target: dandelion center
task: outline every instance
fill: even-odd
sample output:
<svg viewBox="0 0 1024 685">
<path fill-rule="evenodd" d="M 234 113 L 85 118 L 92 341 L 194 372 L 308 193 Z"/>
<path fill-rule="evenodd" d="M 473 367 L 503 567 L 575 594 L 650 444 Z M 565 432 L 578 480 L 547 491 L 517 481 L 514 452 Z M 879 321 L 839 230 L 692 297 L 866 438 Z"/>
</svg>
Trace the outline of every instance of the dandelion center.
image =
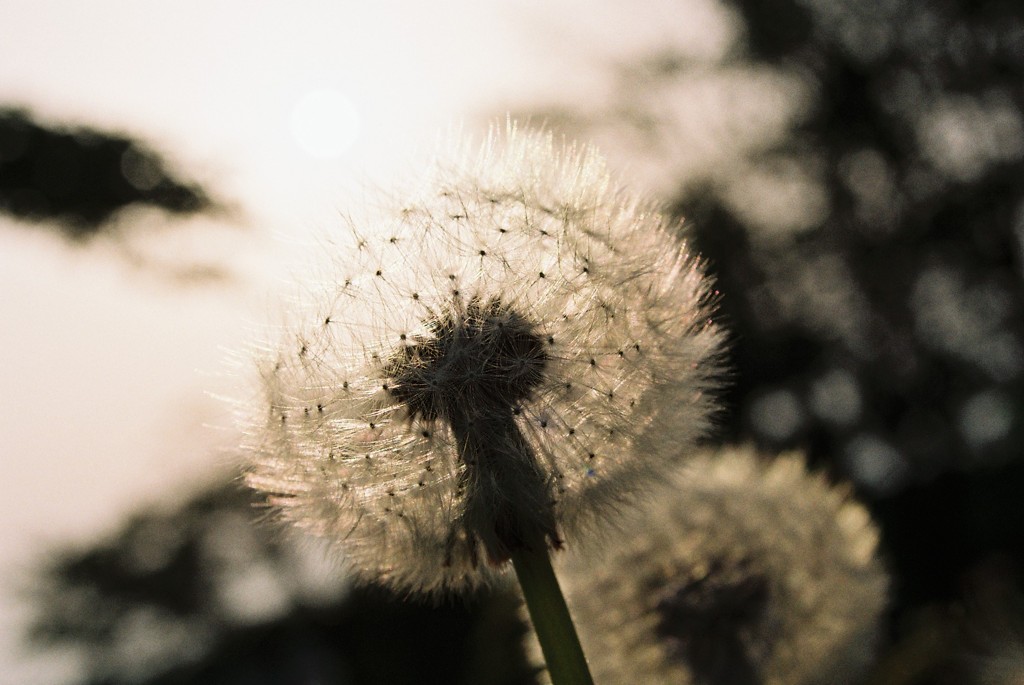
<svg viewBox="0 0 1024 685">
<path fill-rule="evenodd" d="M 752 634 L 766 607 L 769 591 L 767 576 L 755 569 L 751 561 L 744 559 L 738 561 L 720 558 L 712 560 L 704 577 L 685 576 L 677 581 L 670 582 L 662 591 L 656 605 L 657 624 L 655 630 L 658 636 L 682 662 L 688 665 L 702 682 L 729 682 L 741 685 L 755 685 L 761 681 L 743 638 Z"/>
<path fill-rule="evenodd" d="M 470 554 L 479 540 L 493 563 L 505 562 L 513 551 L 542 543 L 545 538 L 557 548 L 561 543 L 555 522 L 549 479 L 538 464 L 533 450 L 514 420 L 519 406 L 543 380 L 547 356 L 544 350 L 544 338 L 532 323 L 496 298 L 485 300 L 473 298 L 466 303 L 456 296 L 447 308 L 426 321 L 427 332 L 395 353 L 385 366 L 389 393 L 406 406 L 410 419 L 446 421 L 450 426 L 463 468 L 459 484 L 465 498 L 461 521 Z M 448 542 L 448 557 L 457 541 L 455 535 Z"/>
<path fill-rule="evenodd" d="M 485 301 L 475 298 L 465 302 L 455 298 L 447 309 L 425 321 L 428 334 L 416 337 L 392 356 L 385 368 L 391 395 L 405 405 L 411 418 L 430 421 L 441 419 L 457 425 L 475 415 L 510 416 L 517 405 L 527 399 L 542 380 L 547 359 L 543 337 L 537 333 L 533 324 L 496 298 Z"/>
</svg>

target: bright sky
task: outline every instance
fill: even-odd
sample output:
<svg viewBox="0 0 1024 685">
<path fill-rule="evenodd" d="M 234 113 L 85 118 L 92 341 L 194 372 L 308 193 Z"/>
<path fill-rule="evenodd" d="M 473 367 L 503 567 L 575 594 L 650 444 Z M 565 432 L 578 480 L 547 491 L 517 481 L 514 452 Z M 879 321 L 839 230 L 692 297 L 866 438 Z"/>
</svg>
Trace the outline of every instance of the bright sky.
<svg viewBox="0 0 1024 685">
<path fill-rule="evenodd" d="M 0 2 L 0 48 L 6 58 L 0 68 L 0 98 L 31 104 L 36 110 L 60 119 L 101 122 L 148 136 L 191 164 L 205 166 L 233 189 L 261 186 L 259 196 L 308 192 L 307 182 L 326 183 L 348 172 L 354 160 L 379 168 L 382 159 L 368 160 L 369 155 L 395 156 L 399 142 L 414 140 L 463 111 L 492 99 L 500 91 L 531 79 L 526 75 L 508 76 L 515 46 L 505 26 L 518 20 L 485 3 L 446 3 L 430 6 L 390 1 L 367 3 L 341 2 L 249 3 L 230 1 L 137 2 L 133 0 L 14 2 Z M 290 125 L 300 126 L 299 137 L 308 141 L 310 124 L 325 113 L 308 111 L 313 92 L 328 92 L 327 110 L 343 101 L 358 118 L 361 135 L 349 157 L 325 163 L 297 146 Z M 352 117 L 343 116 L 344 126 L 353 127 Z"/>
<path fill-rule="evenodd" d="M 136 249 L 174 263 L 184 241 L 169 240 L 174 225 L 127 250 L 106 243 L 73 250 L 53 236 L 0 219 L 0 355 L 5 360 L 0 398 L 0 449 L 6 490 L 0 505 L 0 685 L 61 682 L 71 672 L 67 663 L 29 661 L 14 647 L 24 610 L 12 593 L 36 553 L 62 541 L 85 541 L 115 529 L 124 512 L 151 502 L 172 502 L 205 477 L 231 468 L 225 451 L 232 438 L 222 405 L 209 394 L 228 391 L 233 382 L 222 377 L 226 350 L 237 350 L 267 309 L 265 292 L 281 269 L 271 258 L 279 253 L 270 235 L 301 236 L 343 208 L 346 190 L 363 181 L 382 182 L 418 149 L 428 149 L 437 131 L 550 99 L 577 101 L 599 87 L 601 71 L 618 58 L 664 40 L 692 46 L 695 53 L 720 51 L 727 31 L 713 1 L 693 0 L 687 14 L 669 0 L 599 6 L 585 0 L 422 3 L 409 1 L 253 3 L 239 0 L 90 0 L 0 0 L 0 105 L 21 105 L 48 119 L 137 134 L 244 210 L 240 224 L 220 228 L 200 219 L 182 232 L 204 238 L 204 255 L 235 275 L 227 284 L 182 286 L 171 277 L 136 266 Z"/>
</svg>

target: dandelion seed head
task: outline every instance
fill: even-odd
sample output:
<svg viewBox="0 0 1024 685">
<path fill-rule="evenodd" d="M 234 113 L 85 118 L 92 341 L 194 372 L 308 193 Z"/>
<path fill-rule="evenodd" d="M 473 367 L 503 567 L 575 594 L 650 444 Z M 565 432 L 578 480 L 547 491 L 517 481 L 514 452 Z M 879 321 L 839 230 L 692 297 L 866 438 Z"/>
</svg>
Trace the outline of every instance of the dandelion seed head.
<svg viewBox="0 0 1024 685">
<path fill-rule="evenodd" d="M 619 545 L 611 545 L 604 563 L 572 558 L 563 570 L 563 582 L 596 682 L 653 682 L 670 684 L 799 685 L 857 682 L 872 661 L 887 595 L 888 578 L 876 556 L 878 534 L 865 509 L 818 475 L 807 473 L 801 455 L 791 453 L 763 463 L 750 449 L 733 449 L 688 460 L 666 481 L 667 487 L 644 515 L 625 528 Z"/>
<path fill-rule="evenodd" d="M 475 585 L 493 579 L 518 546 L 574 544 L 629 502 L 708 429 L 721 367 L 722 332 L 710 319 L 708 281 L 688 247 L 653 206 L 618 189 L 594 150 L 557 146 L 550 135 L 509 128 L 493 132 L 479 151 L 467 146 L 439 160 L 410 191 L 392 196 L 372 220 L 350 219 L 322 245 L 328 262 L 301 288 L 292 307 L 298 314 L 278 341 L 257 356 L 262 380 L 261 416 L 248 420 L 249 485 L 269 493 L 285 519 L 339 542 L 357 575 L 405 589 L 429 591 Z"/>
</svg>

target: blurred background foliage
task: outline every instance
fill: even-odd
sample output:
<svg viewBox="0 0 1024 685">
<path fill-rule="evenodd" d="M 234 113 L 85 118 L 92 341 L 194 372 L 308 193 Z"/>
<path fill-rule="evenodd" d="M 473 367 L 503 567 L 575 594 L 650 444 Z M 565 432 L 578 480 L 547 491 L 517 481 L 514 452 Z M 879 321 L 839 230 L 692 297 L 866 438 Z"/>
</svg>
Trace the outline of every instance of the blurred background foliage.
<svg viewBox="0 0 1024 685">
<path fill-rule="evenodd" d="M 128 136 L 81 126 L 60 126 L 38 121 L 27 110 L 11 107 L 0 107 L 0 211 L 25 219 L 36 221 L 48 220 L 70 237 L 81 240 L 103 229 L 116 212 L 131 205 L 150 205 L 175 214 L 189 214 L 212 210 L 215 202 L 197 182 L 180 180 L 160 154 Z"/>
<path fill-rule="evenodd" d="M 498 591 L 440 602 L 399 597 L 381 588 L 349 588 L 342 568 L 330 562 L 325 550 L 278 527 L 258 524 L 251 494 L 234 482 L 204 493 L 177 509 L 138 513 L 113 540 L 89 549 L 59 552 L 50 562 L 47 577 L 30 588 L 42 610 L 29 638 L 39 646 L 63 647 L 69 644 L 84 650 L 87 675 L 82 682 L 94 685 L 124 683 L 296 684 L 301 683 L 472 683 L 506 685 L 534 682 L 524 657 L 523 638 L 526 629 L 516 614 L 516 596 Z"/>
<path fill-rule="evenodd" d="M 727 54 L 701 62 L 681 46 L 609 68 L 607 100 L 597 108 L 551 101 L 521 113 L 580 139 L 593 139 L 645 174 L 687 226 L 721 291 L 720 317 L 733 333 L 733 373 L 716 442 L 751 442 L 767 451 L 805 448 L 813 464 L 852 484 L 881 527 L 884 554 L 895 578 L 888 639 L 871 682 L 921 685 L 968 682 L 970 666 L 1004 642 L 1024 644 L 1022 623 L 1024 372 L 1024 10 L 1019 3 L 886 0 L 728 0 L 724 5 L 740 19 L 740 38 Z M 90 549 L 56 552 L 33 589 L 40 612 L 30 639 L 37 645 L 85 647 L 88 683 L 517 683 L 533 681 L 522 655 L 514 600 L 500 592 L 434 607 L 375 591 L 329 585 L 320 554 L 257 525 L 249 495 L 233 486 L 204 493 L 178 511 L 140 513 L 117 537 Z M 70 236 L 85 236 L 127 203 L 151 203 L 179 213 L 210 208 L 206 191 L 172 176 L 155 152 L 125 137 L 45 128 L 19 109 L 0 110 L 0 209 L 25 218 L 59 218 Z M 688 117 L 706 92 L 722 93 L 699 127 Z M 747 119 L 772 119 L 774 135 L 745 136 Z M 755 98 L 752 109 L 729 97 L 731 87 Z M 787 97 L 755 99 L 766 83 Z M 704 148 L 718 151 L 692 162 Z"/>
</svg>

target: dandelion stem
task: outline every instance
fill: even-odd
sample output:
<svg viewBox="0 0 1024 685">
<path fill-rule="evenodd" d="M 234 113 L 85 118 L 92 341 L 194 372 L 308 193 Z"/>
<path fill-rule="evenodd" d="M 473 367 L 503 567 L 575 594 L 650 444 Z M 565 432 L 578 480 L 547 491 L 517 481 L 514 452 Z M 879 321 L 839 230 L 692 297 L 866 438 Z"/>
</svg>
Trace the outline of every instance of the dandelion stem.
<svg viewBox="0 0 1024 685">
<path fill-rule="evenodd" d="M 520 548 L 512 553 L 512 560 L 549 673 L 552 685 L 594 685 L 572 620 L 552 567 L 546 545 L 538 544 L 528 549 Z"/>
</svg>

